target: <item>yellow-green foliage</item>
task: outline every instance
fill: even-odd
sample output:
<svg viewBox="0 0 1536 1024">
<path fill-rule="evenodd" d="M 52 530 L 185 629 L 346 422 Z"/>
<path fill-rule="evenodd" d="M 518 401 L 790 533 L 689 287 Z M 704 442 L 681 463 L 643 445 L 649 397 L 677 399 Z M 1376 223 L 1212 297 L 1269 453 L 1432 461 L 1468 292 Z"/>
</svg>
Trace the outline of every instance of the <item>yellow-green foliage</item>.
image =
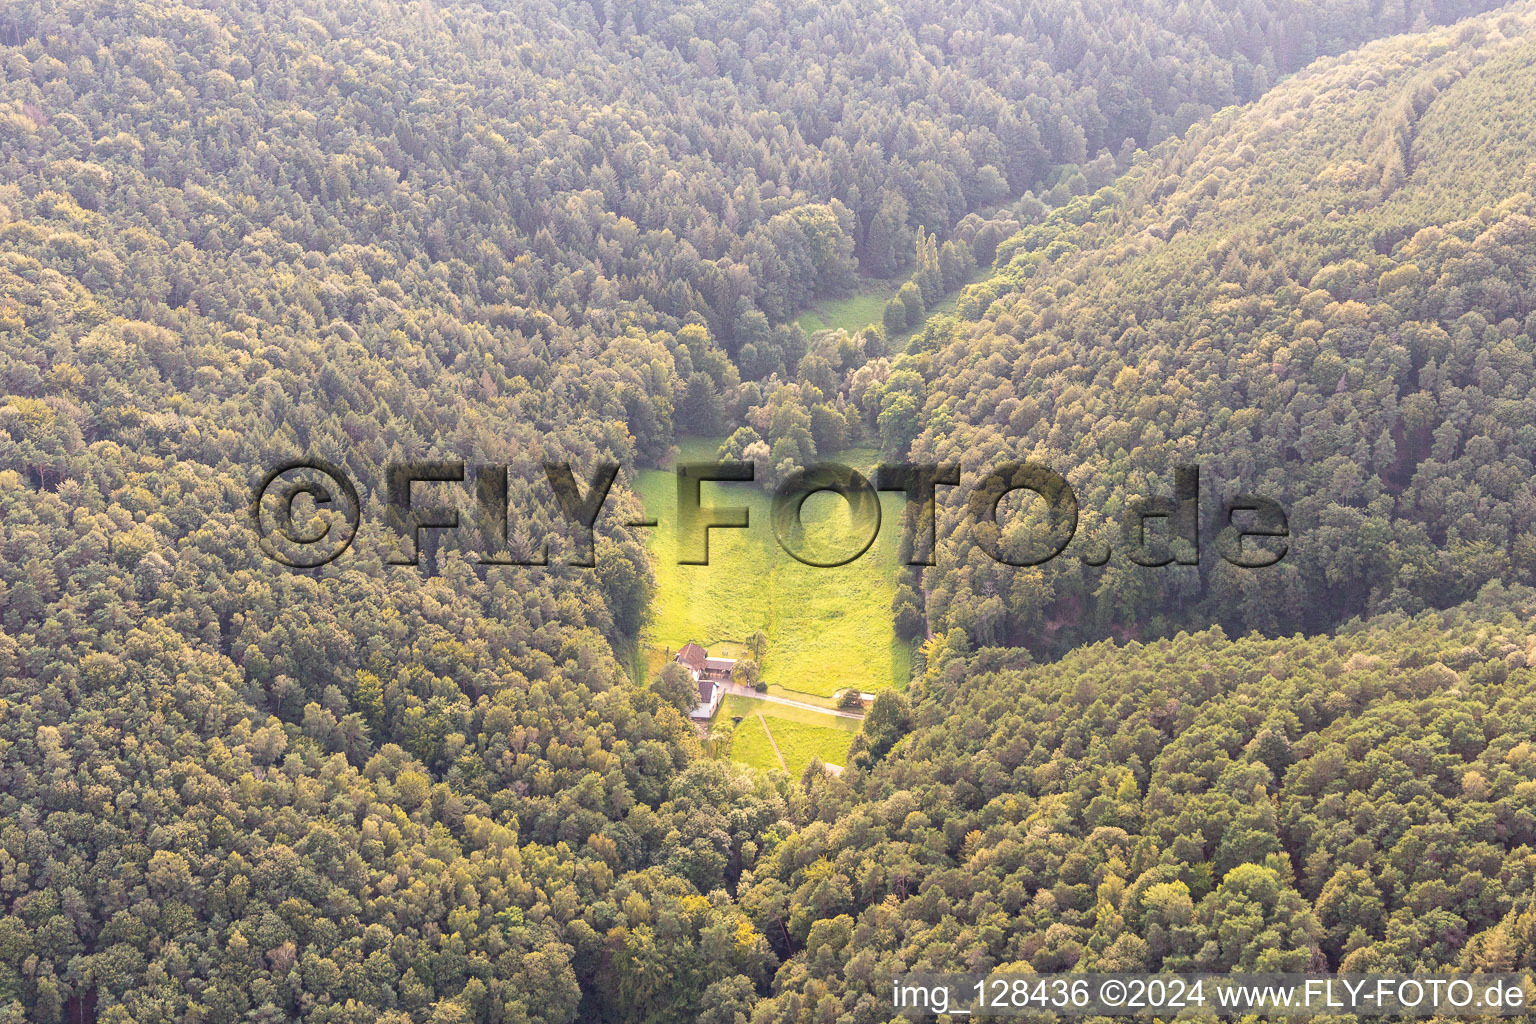
<svg viewBox="0 0 1536 1024">
<path fill-rule="evenodd" d="M 1410 618 L 1397 614 L 1366 621 L 1337 636 L 1228 639 L 1218 628 L 1154 642 L 1084 646 L 1051 665 L 1003 667 L 994 653 L 947 660 L 911 721 L 894 721 L 887 754 L 874 759 L 864 748 L 850 755 L 849 772 L 865 771 L 857 798 L 833 782 L 811 782 L 821 816 L 760 858 L 740 898 L 766 934 L 781 927 L 810 949 L 837 916 L 816 902 L 841 883 L 834 909 L 871 936 L 823 957 L 802 954 L 803 978 L 783 987 L 761 1019 L 793 1019 L 784 1009 L 867 963 L 886 970 L 930 956 L 936 970 L 959 970 L 992 934 L 998 963 L 1027 950 L 1032 968 L 1089 970 L 1298 970 L 1317 963 L 1341 972 L 1432 964 L 1471 970 L 1531 963 L 1536 772 L 1536 623 L 1531 589 L 1488 587 L 1475 605 Z M 922 903 L 928 912 L 882 929 L 869 926 Z M 1094 944 L 1106 926 L 1116 930 L 1113 942 Z M 863 740 L 882 729 L 871 719 Z M 850 997 L 827 1014 L 848 1012 Z M 776 719 L 773 733 L 790 756 Z"/>
<path fill-rule="evenodd" d="M 1536 506 L 1529 501 L 1529 458 L 1536 435 L 1536 322 L 1529 299 L 1536 254 L 1536 143 L 1527 100 L 1536 90 L 1536 11 L 1517 4 L 1498 17 L 1372 46 L 1350 58 L 1321 61 L 1252 105 L 1227 111 L 1140 163 L 1112 186 L 1082 197 L 999 246 L 999 275 L 962 293 L 954 320 L 932 320 L 911 354 L 893 362 L 892 379 L 920 372 L 925 392 L 885 395 L 882 422 L 899 423 L 913 453 L 970 470 L 1024 458 L 1053 466 L 1070 480 L 1082 509 L 1074 545 L 1048 566 L 1010 569 L 983 555 L 962 501 L 940 507 L 938 567 L 925 576 L 927 622 L 936 633 L 959 628 L 975 647 L 1022 643 L 1054 653 L 1105 635 L 1149 637 L 1217 621 L 1230 631 L 1315 632 L 1382 608 L 1444 606 L 1473 597 L 1490 580 L 1527 580 L 1536 569 Z M 1259 572 L 1233 568 L 1207 543 L 1198 565 L 1144 571 L 1129 562 L 1119 529 L 1121 513 L 1135 497 L 1170 493 L 1175 465 L 1202 466 L 1201 499 L 1208 541 L 1225 497 L 1258 492 L 1284 505 L 1294 541 L 1281 564 Z M 1084 564 L 1092 544 L 1112 544 L 1115 557 L 1102 569 Z"/>
</svg>

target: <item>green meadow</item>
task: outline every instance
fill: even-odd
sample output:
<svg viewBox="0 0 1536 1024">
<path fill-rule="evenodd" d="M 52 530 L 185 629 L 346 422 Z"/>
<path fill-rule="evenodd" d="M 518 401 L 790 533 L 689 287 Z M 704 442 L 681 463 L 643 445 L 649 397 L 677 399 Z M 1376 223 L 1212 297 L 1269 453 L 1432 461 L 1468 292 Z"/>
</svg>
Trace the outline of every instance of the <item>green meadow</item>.
<svg viewBox="0 0 1536 1024">
<path fill-rule="evenodd" d="M 858 332 L 871 323 L 881 325 L 885 305 L 901 282 L 870 280 L 862 283 L 865 287 L 849 298 L 819 301 L 795 319 L 808 336 L 822 330 L 845 329 L 851 333 Z"/>
<path fill-rule="evenodd" d="M 677 565 L 676 475 L 671 470 L 640 472 L 635 488 L 660 527 L 647 532 L 657 586 L 642 652 L 648 672 L 655 671 L 684 644 L 693 640 L 715 653 L 735 654 L 759 630 L 769 638 L 760 667 L 771 692 L 800 699 L 828 698 L 846 686 L 872 691 L 907 685 L 912 651 L 895 637 L 890 610 L 896 584 L 902 495 L 882 494 L 882 522 L 874 543 L 860 558 L 845 566 L 822 568 L 804 565 L 783 552 L 776 541 L 770 519 L 771 495 L 759 485 L 705 483 L 700 498 L 704 506 L 749 508 L 749 528 L 709 530 L 709 566 Z M 845 502 L 833 493 L 812 496 L 803 507 L 807 541 L 841 551 L 858 546 L 836 543 L 835 538 L 848 536 L 852 518 Z M 721 442 L 717 439 L 685 439 L 680 445 L 683 459 L 713 461 Z M 856 449 L 828 457 L 868 471 L 875 459 L 872 450 Z"/>
<path fill-rule="evenodd" d="M 786 769 L 792 777 L 798 778 L 813 759 L 819 758 L 822 762 L 842 766 L 846 765 L 849 748 L 855 733 L 835 728 L 809 725 L 765 714 L 762 720 L 768 726 L 784 760 Z"/>
<path fill-rule="evenodd" d="M 817 302 L 795 319 L 809 337 L 822 330 L 844 329 L 854 334 L 870 324 L 882 325 L 885 305 L 905 280 L 886 281 L 867 279 L 861 282 L 861 290 L 847 298 Z M 953 313 L 964 287 L 990 277 L 992 272 L 990 267 L 973 269 L 965 282 L 945 295 L 943 299 L 926 311 L 926 317 Z M 915 325 L 887 340 L 894 351 L 900 351 L 907 340 L 920 329 L 921 325 Z"/>
<path fill-rule="evenodd" d="M 763 770 L 781 768 L 780 754 L 783 760 L 782 768 L 796 778 L 816 757 L 828 764 L 845 766 L 849 747 L 859 728 L 858 721 L 827 716 L 744 697 L 732 695 L 725 697 L 716 720 L 717 728 L 739 716 L 741 720 L 733 730 L 732 759 Z"/>
<path fill-rule="evenodd" d="M 754 712 L 745 715 L 732 732 L 731 749 L 731 759 L 762 771 L 782 770 L 778 756 L 775 752 L 764 725 L 765 719 L 761 719 Z"/>
</svg>

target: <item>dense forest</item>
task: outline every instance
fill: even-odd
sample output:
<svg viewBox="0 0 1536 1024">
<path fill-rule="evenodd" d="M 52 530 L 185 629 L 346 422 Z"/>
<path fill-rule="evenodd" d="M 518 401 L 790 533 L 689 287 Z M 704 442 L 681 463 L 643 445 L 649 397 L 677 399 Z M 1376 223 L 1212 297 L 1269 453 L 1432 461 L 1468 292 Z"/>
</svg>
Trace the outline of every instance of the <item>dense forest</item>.
<svg viewBox="0 0 1536 1024">
<path fill-rule="evenodd" d="M 1532 965 L 1531 647 L 1531 367 L 1532 13 L 1523 5 L 1437 30 L 1491 5 L 1442 2 L 1045 3 L 621 4 L 17 0 L 0 9 L 0 1022 L 886 1021 L 872 979 L 895 966 Z M 904 584 L 892 613 L 905 635 L 933 635 L 909 692 L 878 699 L 843 776 L 761 774 L 709 755 L 676 696 L 627 671 L 653 583 L 627 480 L 609 501 L 593 571 L 568 565 L 542 463 L 664 465 L 682 434 L 728 436 L 725 453 L 762 463 L 765 482 L 854 442 L 976 467 L 1011 454 L 1070 468 L 1090 533 L 1182 459 L 1201 462 L 1213 494 L 1268 487 L 1291 511 L 1295 554 L 1265 578 L 1201 569 L 1016 571 L 979 560 L 963 522 L 942 520 L 939 565 Z M 479 565 L 474 531 L 429 535 L 420 571 L 387 564 L 392 537 L 372 518 L 347 556 L 311 574 L 266 559 L 246 517 L 252 486 L 271 465 L 303 456 L 341 465 L 377 503 L 391 462 L 436 457 L 509 465 L 516 554 L 555 538 L 548 569 Z M 874 279 L 905 282 L 880 324 L 806 337 L 794 315 Z"/>
<path fill-rule="evenodd" d="M 1177 465 L 1200 465 L 1205 541 L 1221 528 L 1220 501 L 1241 493 L 1263 493 L 1285 506 L 1294 543 L 1280 565 L 1259 572 L 1233 568 L 1206 546 L 1198 565 L 1140 566 L 1121 555 L 1100 569 L 1083 563 L 1080 545 L 1047 566 L 1014 570 L 977 549 L 974 517 L 951 502 L 940 564 L 924 576 L 927 614 L 939 631 L 960 628 L 975 645 L 1018 644 L 1047 653 L 1108 635 L 1135 638 L 1216 622 L 1235 632 L 1321 631 L 1355 615 L 1442 607 L 1472 598 L 1489 581 L 1530 581 L 1536 571 L 1536 498 L 1531 487 L 1536 439 L 1533 354 L 1536 181 L 1528 98 L 1536 87 L 1536 52 L 1528 6 L 1447 31 L 1373 45 L 1342 61 L 1322 61 L 1251 106 L 1224 113 L 1108 187 L 1068 205 L 1002 244 L 997 277 L 966 290 L 954 317 L 934 319 L 890 375 L 907 374 L 901 393 L 883 395 L 879 415 L 890 450 L 974 470 L 1010 460 L 1046 462 L 1071 480 L 1083 510 L 1078 535 L 1124 550 L 1118 516 L 1136 496 L 1172 494 Z M 1019 543 L 1044 534 L 1041 501 L 1013 521 Z"/>
<path fill-rule="evenodd" d="M 1530 739 L 1536 727 L 1536 591 L 1489 586 L 1475 603 L 1453 610 L 1354 621 L 1331 637 L 1229 640 L 1218 627 L 1147 643 L 1102 641 L 1038 668 L 1018 648 L 957 651 L 930 669 L 910 698 L 890 694 L 888 712 L 865 725 L 865 773 L 855 783 L 819 776 L 807 785 L 815 818 L 763 857 L 739 901 L 787 960 L 754 1021 L 890 1020 L 888 977 L 906 971 L 1391 971 L 1441 968 L 1500 971 L 1536 967 L 1536 752 Z"/>
</svg>

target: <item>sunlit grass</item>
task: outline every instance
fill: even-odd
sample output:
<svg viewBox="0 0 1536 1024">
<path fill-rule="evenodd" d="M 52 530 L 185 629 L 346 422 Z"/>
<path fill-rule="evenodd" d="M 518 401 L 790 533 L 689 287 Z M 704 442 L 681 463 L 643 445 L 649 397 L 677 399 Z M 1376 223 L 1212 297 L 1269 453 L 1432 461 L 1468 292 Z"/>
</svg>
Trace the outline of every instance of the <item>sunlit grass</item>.
<svg viewBox="0 0 1536 1024">
<path fill-rule="evenodd" d="M 640 473 L 636 485 L 649 513 L 661 522 L 648 539 L 657 581 L 651 624 L 646 634 L 647 666 L 654 671 L 683 644 L 693 640 L 715 651 L 724 640 L 744 645 L 759 629 L 769 637 L 762 666 L 765 681 L 791 698 L 798 692 L 826 698 L 849 686 L 869 691 L 905 686 L 910 672 L 910 648 L 895 637 L 890 609 L 898 575 L 901 494 L 882 495 L 882 525 L 871 548 L 851 564 L 834 568 L 806 567 L 782 551 L 775 540 L 770 519 L 771 497 L 762 487 L 748 484 L 704 484 L 702 500 L 705 505 L 749 507 L 749 528 L 710 530 L 709 566 L 677 565 L 675 475 L 667 470 Z M 845 501 L 828 493 L 807 501 L 804 517 L 809 534 L 826 538 L 829 531 L 848 530 L 851 518 Z M 713 460 L 720 441 L 695 439 L 683 446 L 685 459 Z M 854 450 L 838 457 L 866 471 L 875 459 L 870 450 Z"/>
<path fill-rule="evenodd" d="M 789 773 L 797 778 L 814 759 L 819 758 L 823 763 L 846 766 L 848 752 L 854 734 L 844 730 L 789 721 L 781 718 L 767 718 L 768 725 L 783 757 Z"/>
<path fill-rule="evenodd" d="M 763 771 L 781 769 L 780 764 L 764 727 L 764 721 L 755 714 L 747 714 L 734 730 L 731 749 L 731 759 Z"/>
<path fill-rule="evenodd" d="M 745 697 L 731 695 L 725 698 L 715 721 L 716 728 L 729 728 L 737 716 L 742 720 L 734 726 L 731 758 L 761 769 L 779 768 L 779 761 L 768 738 L 769 731 L 783 756 L 786 770 L 797 777 L 813 759 L 819 758 L 825 763 L 846 766 L 848 749 L 860 726 L 857 720 L 840 718 Z"/>
<path fill-rule="evenodd" d="M 885 303 L 891 298 L 900 282 L 862 281 L 860 290 L 849 298 L 820 301 L 798 316 L 797 321 L 808 336 L 822 330 L 843 328 L 854 334 L 869 324 L 881 324 Z"/>
</svg>

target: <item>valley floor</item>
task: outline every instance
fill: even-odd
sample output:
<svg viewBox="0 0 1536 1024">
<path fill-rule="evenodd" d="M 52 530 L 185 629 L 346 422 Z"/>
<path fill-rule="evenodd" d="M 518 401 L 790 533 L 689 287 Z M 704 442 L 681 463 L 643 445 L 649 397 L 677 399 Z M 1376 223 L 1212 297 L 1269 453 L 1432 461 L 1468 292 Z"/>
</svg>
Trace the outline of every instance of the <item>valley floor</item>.
<svg viewBox="0 0 1536 1024">
<path fill-rule="evenodd" d="M 743 504 L 750 510 L 747 530 L 711 530 L 709 566 L 677 565 L 674 530 L 675 475 L 659 469 L 640 473 L 636 485 L 649 514 L 663 523 L 648 539 L 657 580 L 652 623 L 642 639 L 645 674 L 653 674 L 691 640 L 717 656 L 741 658 L 752 635 L 761 630 L 768 638 L 761 667 L 771 695 L 831 709 L 836 692 L 850 686 L 866 692 L 905 687 L 911 668 L 911 648 L 895 636 L 890 609 L 897 583 L 900 495 L 883 495 L 881 531 L 867 553 L 849 565 L 828 569 L 802 565 L 778 548 L 770 524 L 771 494 L 753 485 L 705 485 L 703 502 L 726 507 Z M 846 516 L 846 506 L 834 495 L 810 498 L 804 513 L 810 529 Z M 683 459 L 712 460 L 723 439 L 694 437 L 680 444 Z M 865 469 L 875 460 L 871 450 L 854 449 L 828 456 Z"/>
</svg>

